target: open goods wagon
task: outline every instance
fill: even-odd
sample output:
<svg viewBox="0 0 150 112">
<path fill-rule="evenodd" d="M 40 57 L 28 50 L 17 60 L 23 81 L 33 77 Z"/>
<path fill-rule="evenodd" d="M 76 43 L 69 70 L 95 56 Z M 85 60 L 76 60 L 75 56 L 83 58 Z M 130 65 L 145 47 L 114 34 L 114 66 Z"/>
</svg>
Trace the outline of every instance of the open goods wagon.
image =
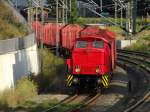
<svg viewBox="0 0 150 112">
<path fill-rule="evenodd" d="M 64 24 L 58 24 L 58 30 L 56 31 L 57 26 L 56 23 L 47 23 L 43 25 L 42 26 L 40 22 L 36 22 L 35 20 L 32 25 L 33 29 L 35 32 L 37 40 L 41 42 L 46 45 L 52 46 L 56 46 L 56 32 L 58 32 L 58 44 L 60 49 L 63 49 L 63 53 L 64 52 L 69 50 L 70 52 L 74 44 L 76 38 L 79 38 L 79 33 L 81 30 L 82 29 L 81 26 L 74 24 L 62 25 Z"/>
<path fill-rule="evenodd" d="M 61 29 L 61 46 L 60 46 L 62 50 L 62 53 L 66 55 L 69 55 L 71 52 L 74 45 L 76 39 L 79 38 L 79 33 L 81 30 L 82 29 L 81 26 L 74 24 L 71 24 L 67 25 Z"/>
<path fill-rule="evenodd" d="M 32 23 L 32 27 L 35 33 L 37 41 L 39 42 L 42 38 L 41 39 L 42 33 L 42 26 L 40 22 L 39 21 L 35 21 Z"/>
</svg>

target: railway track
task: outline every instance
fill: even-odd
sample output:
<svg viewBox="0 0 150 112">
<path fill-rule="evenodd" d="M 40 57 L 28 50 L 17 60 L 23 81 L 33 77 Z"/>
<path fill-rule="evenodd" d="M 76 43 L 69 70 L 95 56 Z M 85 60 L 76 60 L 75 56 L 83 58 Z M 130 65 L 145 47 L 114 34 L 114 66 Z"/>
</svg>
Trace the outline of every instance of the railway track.
<svg viewBox="0 0 150 112">
<path fill-rule="evenodd" d="M 132 68 L 135 67 L 135 69 L 141 70 L 143 73 L 143 77 L 145 77 L 145 80 L 144 80 L 147 85 L 147 87 L 146 87 L 144 92 L 140 93 L 141 94 L 140 96 L 138 95 L 139 98 L 135 98 L 137 99 L 133 105 L 127 106 L 129 107 L 125 109 L 124 112 L 149 112 L 150 110 L 150 57 L 147 53 L 137 52 L 130 51 L 124 50 L 118 50 L 118 64 L 123 66 L 125 69 L 127 65 L 128 66 Z"/>
<path fill-rule="evenodd" d="M 66 104 L 71 102 L 79 96 L 76 94 L 72 96 L 69 96 L 59 103 L 54 106 L 47 109 L 41 112 L 55 112 L 61 105 Z"/>
<path fill-rule="evenodd" d="M 145 82 L 147 86 L 146 87 L 144 90 L 144 92 L 142 91 L 136 94 L 139 94 L 132 97 L 134 98 L 131 97 L 131 100 L 135 100 L 134 103 L 127 105 L 126 109 L 124 109 L 124 112 L 149 112 L 150 108 L 150 57 L 148 54 L 139 52 L 134 52 L 123 50 L 118 50 L 118 62 L 117 60 L 118 65 L 119 65 L 125 68 L 128 66 L 128 67 L 137 69 L 141 71 L 142 71 Z M 65 111 L 68 112 L 82 112 L 82 109 L 83 111 L 85 107 L 89 107 L 90 109 L 90 103 L 91 105 L 94 101 L 95 103 L 101 95 L 102 94 L 97 94 L 93 95 L 79 95 L 69 96 L 69 97 L 65 99 L 61 102 L 53 107 L 50 108 L 42 112 L 56 112 L 59 107 L 64 104 L 82 104 L 70 110 Z M 130 100 L 128 101 L 129 103 L 130 101 Z"/>
<path fill-rule="evenodd" d="M 60 106 L 66 104 L 71 104 L 69 105 L 74 104 L 82 104 L 72 109 L 67 110 L 64 112 L 77 112 L 75 111 L 79 110 L 84 107 L 97 100 L 97 98 L 101 96 L 100 94 L 96 94 L 84 95 L 77 95 L 77 94 L 73 96 L 70 96 L 65 99 L 61 102 L 54 106 L 46 110 L 42 111 L 43 112 L 56 112 L 57 110 L 57 108 L 58 110 Z"/>
<path fill-rule="evenodd" d="M 79 102 L 83 104 L 71 110 L 67 111 L 68 112 L 83 112 L 85 111 L 81 109 L 85 109 L 83 108 L 86 107 L 93 103 L 94 102 L 96 102 L 101 95 L 102 94 L 97 93 L 99 94 L 91 95 L 86 99 L 81 102 Z"/>
</svg>

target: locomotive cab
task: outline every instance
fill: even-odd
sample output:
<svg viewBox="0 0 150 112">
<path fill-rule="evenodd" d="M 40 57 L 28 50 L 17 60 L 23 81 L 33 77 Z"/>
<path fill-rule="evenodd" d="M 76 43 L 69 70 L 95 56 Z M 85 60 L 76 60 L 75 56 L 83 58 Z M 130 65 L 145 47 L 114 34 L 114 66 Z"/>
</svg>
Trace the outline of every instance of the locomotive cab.
<svg viewBox="0 0 150 112">
<path fill-rule="evenodd" d="M 103 74 L 104 57 L 104 41 L 102 40 L 97 40 L 83 39 L 79 39 L 81 40 L 77 40 L 75 45 L 73 49 L 72 56 L 72 73 L 75 75 L 79 75 L 77 74 L 84 75 L 99 75 Z"/>
<path fill-rule="evenodd" d="M 67 68 L 68 68 L 67 72 L 68 76 L 67 81 L 68 86 L 75 85 L 84 85 L 86 82 L 86 85 L 93 86 L 98 85 L 96 86 L 104 85 L 103 83 L 102 85 L 102 79 L 105 74 L 109 74 L 110 70 L 110 49 L 108 44 L 104 39 L 94 38 L 80 38 L 76 40 L 74 46 L 72 50 L 72 55 L 70 59 L 67 59 Z M 105 87 L 106 86 L 108 86 L 107 84 L 109 83 L 107 78 L 105 82 Z"/>
</svg>

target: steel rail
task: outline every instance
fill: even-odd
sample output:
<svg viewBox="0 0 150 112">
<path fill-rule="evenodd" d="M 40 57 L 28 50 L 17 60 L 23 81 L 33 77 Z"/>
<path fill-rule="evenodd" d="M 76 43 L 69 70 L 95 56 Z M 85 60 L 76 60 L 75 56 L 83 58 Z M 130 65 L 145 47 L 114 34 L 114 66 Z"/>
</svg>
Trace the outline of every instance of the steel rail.
<svg viewBox="0 0 150 112">
<path fill-rule="evenodd" d="M 142 56 L 148 58 L 150 58 L 150 53 L 142 52 L 138 51 L 134 51 L 128 50 L 117 49 L 118 53 L 121 54 L 119 53 L 131 54 L 135 56 L 135 55 L 138 56 Z"/>
<path fill-rule="evenodd" d="M 137 52 L 125 50 L 120 50 L 119 48 L 118 53 L 118 64 L 119 62 L 120 61 L 124 63 L 133 64 L 131 65 L 137 66 L 144 70 L 148 73 L 150 74 L 150 66 L 145 65 L 145 63 L 150 63 L 146 61 L 150 60 L 150 55 L 149 57 L 147 53 L 139 52 Z M 123 111 L 125 112 L 129 112 L 133 111 L 138 108 L 142 105 L 148 102 L 146 102 L 150 97 L 150 88 L 148 85 L 148 87 L 144 96 L 133 105 L 128 108 L 125 110 Z M 150 75 L 148 75 L 147 78 L 149 82 L 149 84 L 150 86 Z"/>
<path fill-rule="evenodd" d="M 78 112 L 83 111 L 81 110 L 88 106 L 92 103 L 98 100 L 98 98 L 102 95 L 99 93 L 95 94 L 94 96 L 92 95 L 88 96 L 86 99 L 81 102 L 82 104 L 78 106 L 75 108 L 74 108 L 71 110 L 65 111 L 68 112 Z"/>
<path fill-rule="evenodd" d="M 47 109 L 42 111 L 43 112 L 49 112 L 54 110 L 58 108 L 60 108 L 58 107 L 62 105 L 62 104 L 71 102 L 73 100 L 79 96 L 76 94 L 72 96 L 69 96 L 59 103 Z"/>
<path fill-rule="evenodd" d="M 67 110 L 64 112 L 73 112 L 84 107 L 88 105 L 97 99 L 100 95 L 101 94 L 98 94 L 94 95 L 89 95 L 85 96 L 85 98 L 79 102 L 76 103 L 80 104 L 82 104 L 72 109 Z M 71 103 L 75 101 L 74 100 L 79 98 L 79 100 L 81 96 L 76 94 L 77 95 L 71 96 L 69 96 L 65 99 L 59 103 L 54 106 L 47 109 L 41 112 L 53 112 L 54 111 L 55 112 L 61 105 L 66 104 L 73 104 Z"/>
</svg>

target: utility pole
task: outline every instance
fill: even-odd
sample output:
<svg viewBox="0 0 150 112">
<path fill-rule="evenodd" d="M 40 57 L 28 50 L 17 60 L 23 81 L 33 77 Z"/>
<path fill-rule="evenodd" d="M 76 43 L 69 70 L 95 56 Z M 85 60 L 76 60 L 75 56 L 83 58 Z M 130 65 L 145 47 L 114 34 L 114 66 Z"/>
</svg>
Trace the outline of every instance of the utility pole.
<svg viewBox="0 0 150 112">
<path fill-rule="evenodd" d="M 66 23 L 68 23 L 68 7 L 67 7 L 68 5 L 68 0 L 64 0 L 67 2 L 65 3 L 67 8 L 66 8 Z"/>
<path fill-rule="evenodd" d="M 36 5 L 36 19 L 35 19 L 37 23 L 38 19 L 38 7 Z M 38 28 L 36 23 L 36 34 L 35 35 L 37 39 L 38 32 Z"/>
<path fill-rule="evenodd" d="M 131 15 L 131 2 L 130 0 L 127 4 L 127 21 L 128 19 L 127 24 L 128 22 L 127 27 L 129 34 L 132 34 L 133 30 L 132 32 L 132 22 L 131 18 L 132 20 Z"/>
<path fill-rule="evenodd" d="M 63 4 L 62 5 L 62 22 L 64 25 L 65 21 L 65 0 L 62 0 Z"/>
<path fill-rule="evenodd" d="M 121 26 L 123 26 L 123 8 L 121 6 Z"/>
<path fill-rule="evenodd" d="M 103 10 L 103 2 L 104 1 L 100 0 L 100 5 L 101 13 Z"/>
<path fill-rule="evenodd" d="M 56 55 L 59 56 L 59 52 L 58 39 L 58 12 L 59 11 L 58 7 L 59 9 L 58 4 L 59 0 L 56 0 Z"/>
<path fill-rule="evenodd" d="M 137 9 L 137 0 L 132 0 L 132 18 L 133 30 L 133 34 L 137 33 L 136 32 L 136 23 Z"/>
<path fill-rule="evenodd" d="M 71 0 L 69 0 L 69 6 L 68 4 L 69 8 L 68 6 L 67 8 L 69 12 L 69 18 L 71 15 L 72 8 L 72 4 Z"/>
<path fill-rule="evenodd" d="M 16 9 L 18 9 L 18 0 L 16 0 L 15 5 Z"/>
<path fill-rule="evenodd" d="M 128 14 L 127 12 L 128 18 L 128 24 L 129 22 L 128 27 L 129 34 L 135 34 L 136 32 L 136 16 L 137 4 L 137 0 L 132 0 L 128 2 L 128 12 L 127 10 Z"/>
<path fill-rule="evenodd" d="M 41 39 L 41 48 L 42 50 L 44 46 L 43 45 L 43 41 L 42 40 L 44 39 L 42 39 L 44 35 L 44 4 L 42 0 L 40 1 L 41 3 L 41 20 L 42 26 Z"/>
<path fill-rule="evenodd" d="M 70 13 L 71 15 L 71 9 L 72 7 L 71 0 L 69 0 L 69 5 L 70 11 L 69 9 Z"/>
<path fill-rule="evenodd" d="M 27 11 L 28 17 L 28 23 L 31 28 L 31 14 L 32 2 L 31 0 L 28 0 L 28 7 Z"/>
<path fill-rule="evenodd" d="M 117 23 L 117 2 L 115 2 L 115 23 Z"/>
</svg>

